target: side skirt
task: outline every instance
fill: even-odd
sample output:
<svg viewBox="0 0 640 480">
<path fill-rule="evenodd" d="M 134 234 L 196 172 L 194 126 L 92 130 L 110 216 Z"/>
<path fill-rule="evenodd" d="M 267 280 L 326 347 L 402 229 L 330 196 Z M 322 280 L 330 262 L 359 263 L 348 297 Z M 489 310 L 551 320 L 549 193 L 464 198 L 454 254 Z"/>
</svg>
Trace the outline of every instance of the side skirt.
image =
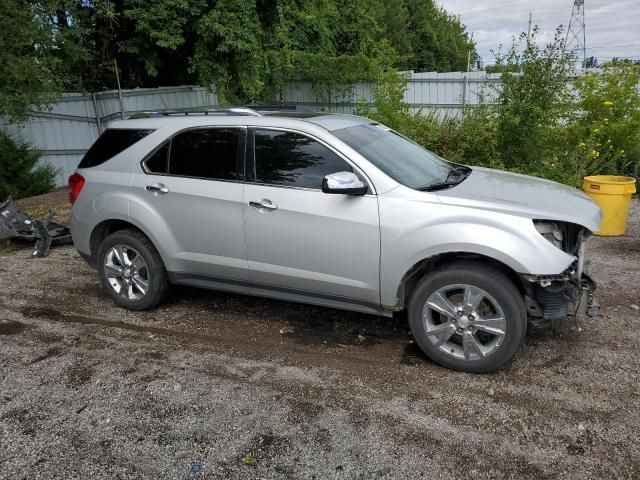
<svg viewBox="0 0 640 480">
<path fill-rule="evenodd" d="M 179 272 L 168 272 L 170 282 L 174 284 L 235 293 L 307 304 L 346 310 L 382 316 L 391 317 L 394 312 L 384 309 L 379 305 L 345 297 L 333 296 L 320 293 L 287 288 L 283 287 L 259 284 L 204 275 Z"/>
</svg>

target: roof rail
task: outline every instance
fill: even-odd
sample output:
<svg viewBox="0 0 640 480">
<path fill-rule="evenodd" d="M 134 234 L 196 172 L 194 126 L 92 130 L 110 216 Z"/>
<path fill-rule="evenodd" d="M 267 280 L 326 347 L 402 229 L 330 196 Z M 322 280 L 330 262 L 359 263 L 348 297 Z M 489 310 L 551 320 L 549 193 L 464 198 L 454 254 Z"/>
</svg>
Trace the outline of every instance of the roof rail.
<svg viewBox="0 0 640 480">
<path fill-rule="evenodd" d="M 291 104 L 273 104 L 271 105 L 251 105 L 240 107 L 243 108 L 248 108 L 258 112 L 280 112 L 289 111 L 310 112 L 314 111 L 310 108 L 306 106 Z"/>
<path fill-rule="evenodd" d="M 256 110 L 251 108 L 245 107 L 231 107 L 233 108 L 223 109 L 221 110 L 227 110 L 231 112 L 255 116 L 263 116 Z"/>
<path fill-rule="evenodd" d="M 183 109 L 169 110 L 149 111 L 135 112 L 127 118 L 132 119 L 160 117 L 177 116 L 202 115 L 206 116 L 211 115 L 237 115 L 262 116 L 259 112 L 253 109 L 245 107 L 233 107 L 225 108 L 211 107 L 213 108 L 199 109 Z"/>
</svg>

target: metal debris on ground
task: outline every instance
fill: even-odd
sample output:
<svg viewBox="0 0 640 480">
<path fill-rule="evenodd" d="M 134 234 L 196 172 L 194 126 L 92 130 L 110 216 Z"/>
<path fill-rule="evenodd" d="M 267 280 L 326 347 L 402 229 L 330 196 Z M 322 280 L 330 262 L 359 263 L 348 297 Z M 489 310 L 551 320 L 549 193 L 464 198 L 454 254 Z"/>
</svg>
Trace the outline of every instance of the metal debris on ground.
<svg viewBox="0 0 640 480">
<path fill-rule="evenodd" d="M 46 221 L 33 220 L 22 212 L 18 210 L 10 197 L 4 203 L 0 205 L 0 240 L 10 240 L 15 239 L 29 241 L 35 241 L 32 257 L 42 258 L 48 255 L 51 244 L 65 244 L 71 242 L 71 238 L 70 231 L 68 226 L 52 221 L 52 213 Z"/>
</svg>

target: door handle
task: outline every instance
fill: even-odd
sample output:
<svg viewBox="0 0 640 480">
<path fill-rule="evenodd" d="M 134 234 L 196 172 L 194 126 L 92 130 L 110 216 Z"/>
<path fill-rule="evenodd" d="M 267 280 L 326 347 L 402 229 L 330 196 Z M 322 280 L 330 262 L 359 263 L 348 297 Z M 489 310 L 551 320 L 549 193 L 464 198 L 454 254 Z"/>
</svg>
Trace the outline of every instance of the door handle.
<svg viewBox="0 0 640 480">
<path fill-rule="evenodd" d="M 259 202 L 253 201 L 248 202 L 250 206 L 255 208 L 268 210 L 270 211 L 275 210 L 279 207 L 271 201 L 267 199 L 263 199 Z"/>
<path fill-rule="evenodd" d="M 168 193 L 169 191 L 168 187 L 161 183 L 159 183 L 155 185 L 147 185 L 145 188 L 146 190 L 151 192 L 155 195 Z"/>
</svg>

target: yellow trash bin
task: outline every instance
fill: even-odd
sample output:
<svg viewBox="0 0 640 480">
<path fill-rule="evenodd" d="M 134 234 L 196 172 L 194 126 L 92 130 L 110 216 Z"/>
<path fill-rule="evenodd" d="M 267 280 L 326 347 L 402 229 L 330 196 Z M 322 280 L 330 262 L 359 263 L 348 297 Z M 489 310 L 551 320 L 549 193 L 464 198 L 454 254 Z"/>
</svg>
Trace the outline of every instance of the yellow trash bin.
<svg viewBox="0 0 640 480">
<path fill-rule="evenodd" d="M 613 236 L 624 235 L 625 231 L 630 203 L 632 194 L 636 192 L 635 181 L 633 177 L 600 175 L 602 176 L 584 176 L 583 189 L 600 207 L 603 213 L 603 219 L 601 223 L 599 231 L 593 233 L 602 236 Z"/>
</svg>

